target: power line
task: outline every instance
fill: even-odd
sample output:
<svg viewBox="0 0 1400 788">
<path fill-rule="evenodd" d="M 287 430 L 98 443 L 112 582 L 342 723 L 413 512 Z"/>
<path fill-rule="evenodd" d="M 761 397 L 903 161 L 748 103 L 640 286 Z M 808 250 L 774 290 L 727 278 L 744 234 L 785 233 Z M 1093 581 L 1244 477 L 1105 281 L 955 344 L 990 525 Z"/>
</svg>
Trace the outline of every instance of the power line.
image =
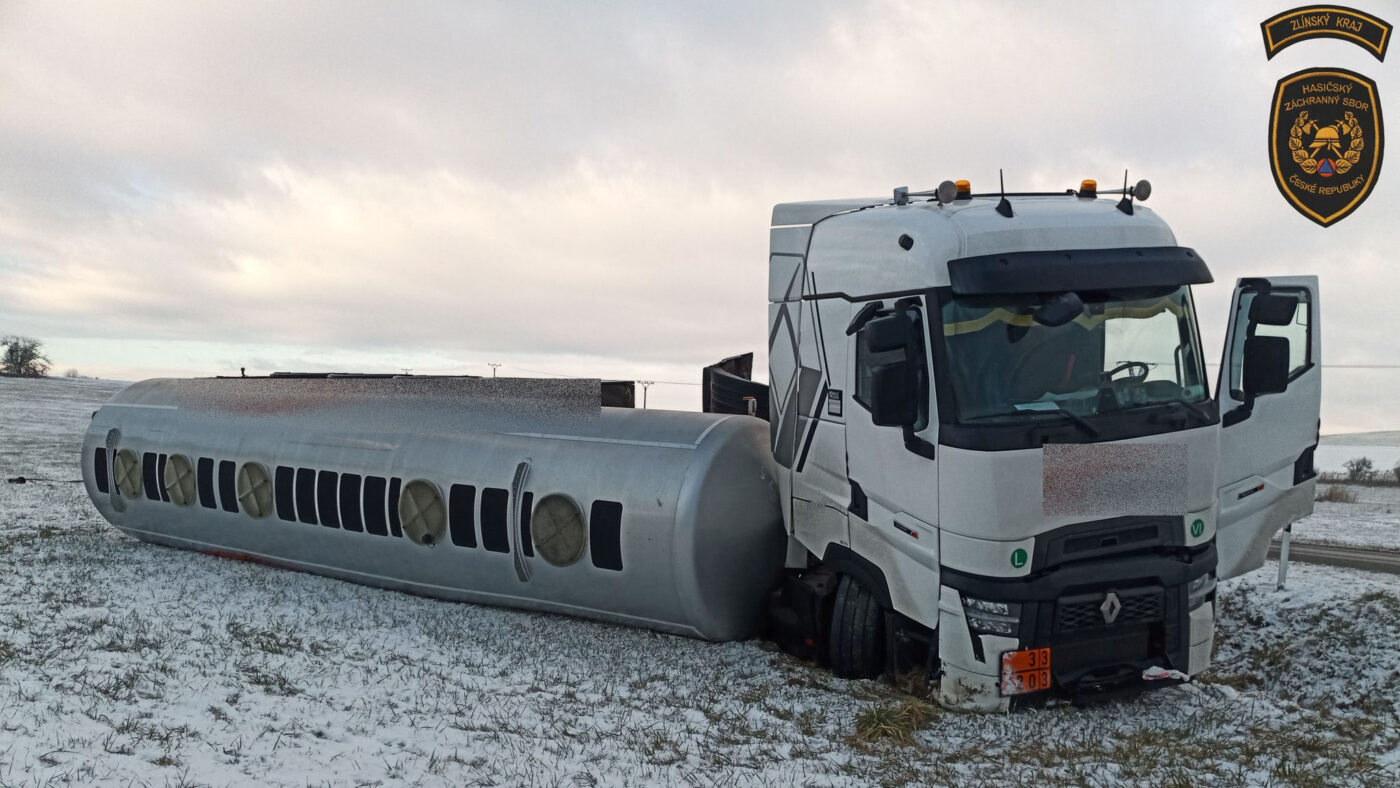
<svg viewBox="0 0 1400 788">
<path fill-rule="evenodd" d="M 576 379 L 584 377 L 579 375 L 568 375 L 516 366 L 512 366 L 515 369 L 526 372 L 560 378 L 569 378 Z M 647 383 L 652 384 L 682 385 L 691 386 L 701 386 L 702 384 L 698 382 L 688 382 L 653 380 L 648 380 Z M 643 382 L 633 378 L 633 382 Z"/>
<path fill-rule="evenodd" d="M 1325 363 L 1321 365 L 1324 369 L 1400 369 L 1400 364 L 1329 364 Z M 1222 365 L 1218 362 L 1206 362 L 1206 366 L 1217 367 Z"/>
</svg>

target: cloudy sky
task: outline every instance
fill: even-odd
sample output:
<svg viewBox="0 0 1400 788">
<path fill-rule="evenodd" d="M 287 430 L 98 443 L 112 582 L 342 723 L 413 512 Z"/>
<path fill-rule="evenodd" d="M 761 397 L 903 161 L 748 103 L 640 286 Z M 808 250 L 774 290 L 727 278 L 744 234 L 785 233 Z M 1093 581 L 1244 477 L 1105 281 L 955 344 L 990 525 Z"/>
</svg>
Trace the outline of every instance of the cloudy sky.
<svg viewBox="0 0 1400 788">
<path fill-rule="evenodd" d="M 1116 186 L 1126 167 L 1155 186 L 1150 203 L 1210 264 L 1218 281 L 1196 293 L 1209 349 L 1219 348 L 1232 279 L 1243 276 L 1318 272 L 1323 281 L 1326 432 L 1400 428 L 1391 390 L 1400 386 L 1400 369 L 1352 369 L 1340 365 L 1400 365 L 1400 175 L 1385 171 L 1367 204 L 1328 230 L 1301 218 L 1275 190 L 1265 145 L 1274 82 L 1299 68 L 1337 65 L 1371 76 L 1394 106 L 1398 54 L 1382 64 L 1355 46 L 1332 40 L 1305 42 L 1266 60 L 1258 23 L 1295 3 L 816 2 L 52 3 L 1 1 L 0 29 L 0 333 L 42 338 L 57 368 L 116 378 L 312 369 L 490 374 L 568 374 L 693 383 L 706 362 L 764 348 L 767 224 L 773 202 L 871 195 L 963 177 L 990 188 L 1000 167 L 1011 190 L 1065 189 L 1088 177 Z M 698 387 L 658 383 L 651 404 L 696 408 Z M 1375 0 L 1365 9 L 1400 23 L 1400 2 Z"/>
</svg>

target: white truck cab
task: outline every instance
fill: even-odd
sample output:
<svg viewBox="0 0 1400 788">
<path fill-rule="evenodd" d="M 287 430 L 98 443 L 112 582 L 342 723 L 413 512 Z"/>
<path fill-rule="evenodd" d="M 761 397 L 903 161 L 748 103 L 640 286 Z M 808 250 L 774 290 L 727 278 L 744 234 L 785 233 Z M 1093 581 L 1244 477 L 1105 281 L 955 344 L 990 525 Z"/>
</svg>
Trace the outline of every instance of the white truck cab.
<svg viewBox="0 0 1400 788">
<path fill-rule="evenodd" d="M 1213 281 L 1204 260 L 1178 242 L 1165 222 L 1133 201 L 1146 197 L 1146 183 L 1104 200 L 1088 180 L 1078 189 L 1056 194 L 972 195 L 965 182 L 941 186 L 939 195 L 779 204 L 772 213 L 769 290 L 769 421 L 789 544 L 786 577 L 772 607 L 780 640 L 803 645 L 842 676 L 870 676 L 922 666 L 941 672 L 940 701 L 960 709 L 997 710 L 1057 693 L 1134 688 L 1155 677 L 1169 683 L 1207 668 L 1212 652 L 1216 582 L 1261 566 L 1274 533 L 1312 510 L 1321 377 L 1317 278 L 1241 279 L 1236 286 L 1221 371 L 1212 396 L 1190 288 Z"/>
</svg>

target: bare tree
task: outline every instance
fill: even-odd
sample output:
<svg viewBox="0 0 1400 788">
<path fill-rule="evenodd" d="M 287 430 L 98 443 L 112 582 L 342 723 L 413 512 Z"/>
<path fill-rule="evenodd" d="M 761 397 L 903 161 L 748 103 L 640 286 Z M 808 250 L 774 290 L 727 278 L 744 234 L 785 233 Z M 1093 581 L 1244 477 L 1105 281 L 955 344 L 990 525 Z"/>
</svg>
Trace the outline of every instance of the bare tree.
<svg viewBox="0 0 1400 788">
<path fill-rule="evenodd" d="M 1373 461 L 1369 458 L 1364 456 L 1350 459 L 1343 464 L 1349 481 L 1369 481 L 1375 478 L 1376 474 Z"/>
<path fill-rule="evenodd" d="M 46 376 L 50 368 L 51 362 L 42 352 L 42 344 L 36 339 L 11 335 L 0 339 L 0 348 L 4 349 L 0 356 L 0 373 L 7 375 L 25 377 L 39 377 Z"/>
</svg>

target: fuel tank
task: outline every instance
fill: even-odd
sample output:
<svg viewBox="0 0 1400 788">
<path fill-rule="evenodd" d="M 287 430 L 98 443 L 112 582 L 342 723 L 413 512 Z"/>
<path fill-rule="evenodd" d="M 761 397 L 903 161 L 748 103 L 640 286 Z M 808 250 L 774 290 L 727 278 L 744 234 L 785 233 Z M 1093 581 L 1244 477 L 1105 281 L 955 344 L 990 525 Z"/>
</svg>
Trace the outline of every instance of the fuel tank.
<svg viewBox="0 0 1400 788">
<path fill-rule="evenodd" d="M 97 509 L 117 528 L 141 540 L 270 564 L 445 599 L 568 614 L 713 640 L 741 639 L 756 634 L 767 594 L 781 570 L 785 542 L 766 422 L 747 416 L 598 407 L 597 381 L 331 377 L 311 379 L 155 379 L 131 385 L 95 413 L 85 439 L 82 462 L 85 485 Z"/>
</svg>

